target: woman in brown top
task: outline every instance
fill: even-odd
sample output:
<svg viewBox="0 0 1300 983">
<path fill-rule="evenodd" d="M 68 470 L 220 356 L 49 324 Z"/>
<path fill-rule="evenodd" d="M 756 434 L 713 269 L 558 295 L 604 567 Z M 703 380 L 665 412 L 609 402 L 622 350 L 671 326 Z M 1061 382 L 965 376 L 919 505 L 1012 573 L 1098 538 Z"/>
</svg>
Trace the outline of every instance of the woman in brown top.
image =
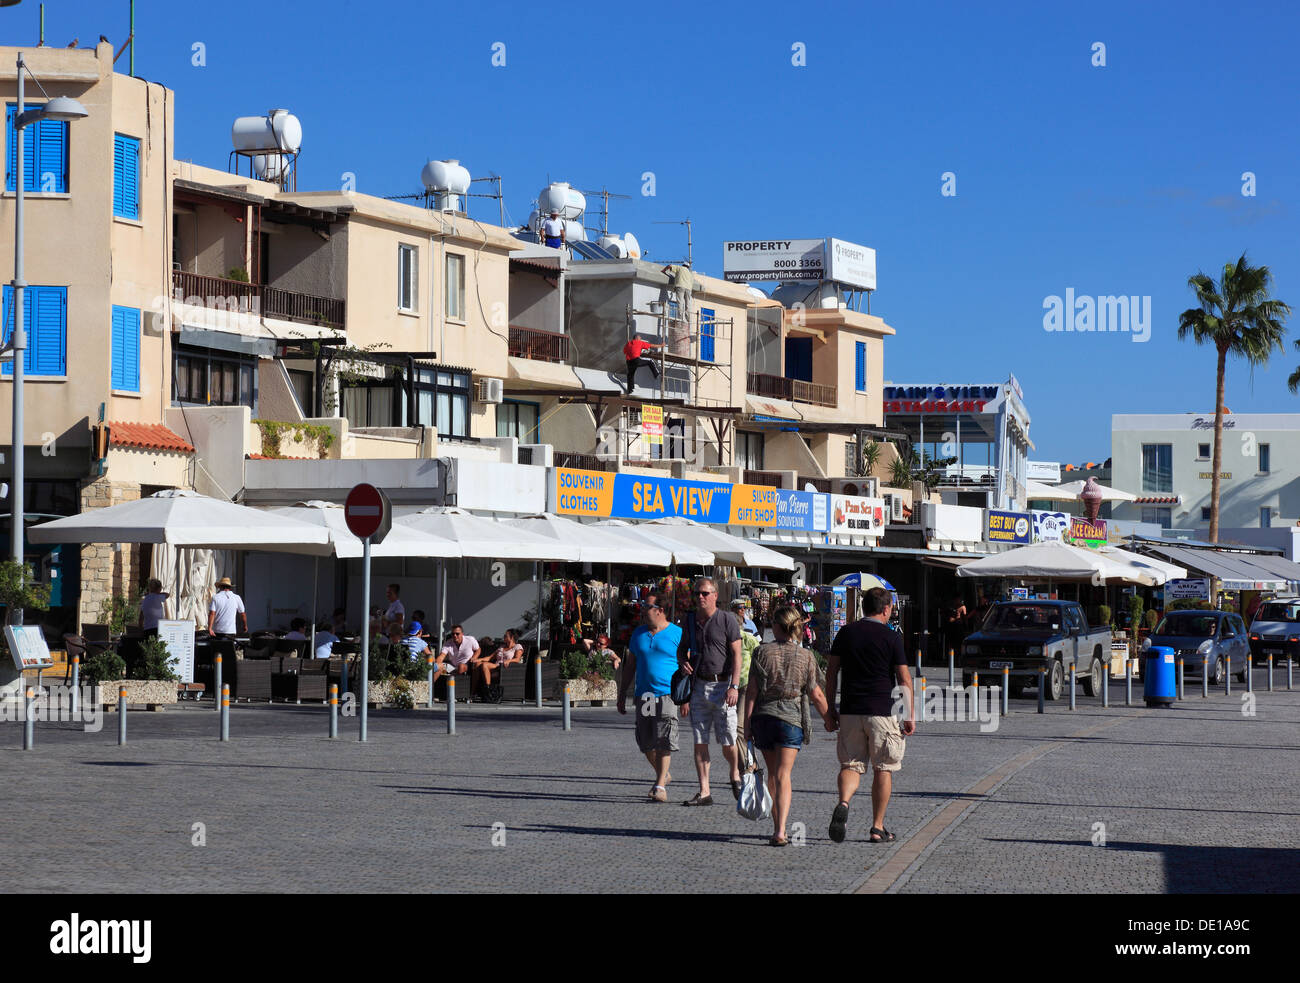
<svg viewBox="0 0 1300 983">
<path fill-rule="evenodd" d="M 775 832 L 769 843 L 773 846 L 787 846 L 786 826 L 791 800 L 791 772 L 799 748 L 810 740 L 810 726 L 802 696 L 806 694 L 824 718 L 830 709 L 819 683 L 818 667 L 813 654 L 795 641 L 802 628 L 802 614 L 792 606 L 784 605 L 772 612 L 772 629 L 778 641 L 760 646 L 753 654 L 746 696 L 745 733 L 751 736 L 755 747 L 763 752 L 767 768 L 768 786 L 773 798 L 772 816 Z"/>
</svg>

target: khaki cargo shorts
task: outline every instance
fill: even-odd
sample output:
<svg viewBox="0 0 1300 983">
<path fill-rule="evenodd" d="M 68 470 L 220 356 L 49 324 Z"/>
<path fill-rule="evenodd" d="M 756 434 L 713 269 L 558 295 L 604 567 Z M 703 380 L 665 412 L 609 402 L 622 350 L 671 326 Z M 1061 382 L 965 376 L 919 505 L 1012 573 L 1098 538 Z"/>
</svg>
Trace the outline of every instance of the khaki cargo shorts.
<svg viewBox="0 0 1300 983">
<path fill-rule="evenodd" d="M 838 757 L 842 767 L 865 775 L 868 761 L 872 769 L 891 772 L 899 770 L 905 751 L 905 740 L 897 718 L 890 716 L 871 716 L 847 714 L 840 716 L 837 743 Z"/>
</svg>

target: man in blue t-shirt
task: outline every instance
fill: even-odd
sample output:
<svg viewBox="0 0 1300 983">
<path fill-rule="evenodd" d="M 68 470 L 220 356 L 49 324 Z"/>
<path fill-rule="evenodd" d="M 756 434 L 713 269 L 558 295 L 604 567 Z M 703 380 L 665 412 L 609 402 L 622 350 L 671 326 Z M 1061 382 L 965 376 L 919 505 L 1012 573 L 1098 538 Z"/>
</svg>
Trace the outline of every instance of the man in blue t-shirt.
<svg viewBox="0 0 1300 983">
<path fill-rule="evenodd" d="M 666 786 L 671 779 L 669 767 L 671 753 L 677 750 L 677 708 L 671 697 L 671 680 L 678 667 L 677 651 L 682 637 L 682 628 L 670 623 L 663 609 L 652 596 L 645 607 L 645 623 L 634 631 L 629 641 L 626 659 L 623 664 L 617 708 L 620 714 L 626 714 L 626 689 L 635 678 L 636 722 L 636 737 L 638 745 L 655 771 L 655 783 L 649 794 L 651 801 L 662 803 L 667 801 Z"/>
</svg>

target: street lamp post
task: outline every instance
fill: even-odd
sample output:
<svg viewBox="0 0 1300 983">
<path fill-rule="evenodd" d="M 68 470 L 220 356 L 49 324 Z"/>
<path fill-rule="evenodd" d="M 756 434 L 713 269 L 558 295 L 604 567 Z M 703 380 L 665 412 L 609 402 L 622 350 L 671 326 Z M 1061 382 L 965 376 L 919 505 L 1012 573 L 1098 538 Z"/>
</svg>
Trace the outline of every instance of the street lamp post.
<svg viewBox="0 0 1300 983">
<path fill-rule="evenodd" d="M 26 286 L 23 269 L 25 180 L 24 131 L 28 125 L 43 120 L 71 120 L 84 118 L 88 113 L 78 101 L 65 97 L 50 98 L 32 75 L 48 102 L 38 109 L 24 110 L 24 71 L 30 74 L 21 51 L 17 54 L 17 104 L 14 122 L 16 159 L 15 190 L 15 254 L 12 298 L 14 325 L 10 346 L 13 364 L 12 454 L 13 464 L 11 503 L 11 552 L 13 561 L 18 564 L 20 583 L 24 577 L 24 518 L 25 514 L 24 407 L 23 393 L 25 352 L 27 345 L 24 321 L 24 291 Z M 24 613 L 19 606 L 11 615 L 12 623 L 21 625 Z"/>
</svg>

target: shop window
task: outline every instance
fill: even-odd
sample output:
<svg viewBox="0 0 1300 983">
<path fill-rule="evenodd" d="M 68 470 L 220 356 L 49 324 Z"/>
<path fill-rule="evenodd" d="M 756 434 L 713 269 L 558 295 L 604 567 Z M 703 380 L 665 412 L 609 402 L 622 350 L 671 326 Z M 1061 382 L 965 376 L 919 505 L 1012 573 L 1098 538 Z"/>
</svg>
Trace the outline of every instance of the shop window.
<svg viewBox="0 0 1300 983">
<path fill-rule="evenodd" d="M 497 406 L 497 437 L 514 437 L 522 444 L 531 444 L 540 443 L 539 420 L 539 404 L 535 403 L 509 400 Z"/>
<path fill-rule="evenodd" d="M 218 405 L 227 406 L 244 405 L 256 412 L 257 402 L 257 359 L 235 357 L 202 349 L 186 348 L 178 345 L 173 347 L 173 405 Z"/>
</svg>

